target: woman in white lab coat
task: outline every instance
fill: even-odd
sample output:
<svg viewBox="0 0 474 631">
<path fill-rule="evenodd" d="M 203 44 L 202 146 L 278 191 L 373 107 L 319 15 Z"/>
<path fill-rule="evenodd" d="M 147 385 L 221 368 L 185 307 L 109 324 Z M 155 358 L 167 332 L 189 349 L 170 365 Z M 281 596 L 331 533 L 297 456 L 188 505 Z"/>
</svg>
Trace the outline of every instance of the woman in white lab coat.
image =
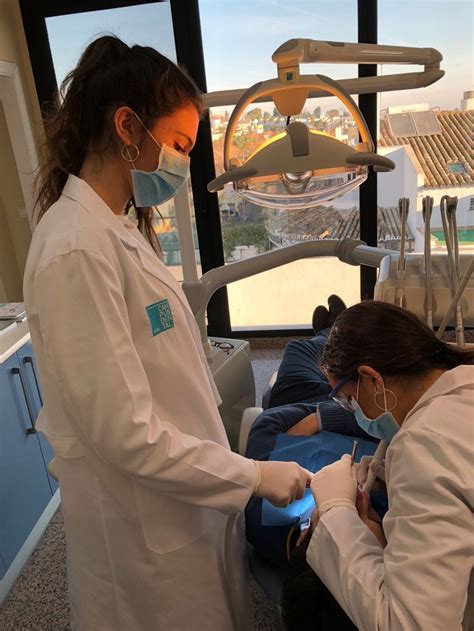
<svg viewBox="0 0 474 631">
<path fill-rule="evenodd" d="M 153 49 L 126 45 L 115 37 L 102 37 L 88 46 L 77 67 L 65 81 L 63 99 L 46 124 L 46 149 L 39 182 L 39 222 L 35 230 L 25 272 L 24 289 L 30 328 L 46 402 L 38 424 L 53 445 L 58 472 L 67 539 L 68 576 L 73 628 L 82 631 L 227 631 L 235 626 L 229 599 L 228 579 L 234 580 L 244 608 L 248 606 L 243 539 L 235 536 L 235 576 L 225 576 L 223 543 L 227 514 L 241 512 L 253 492 L 281 506 L 302 495 L 310 474 L 294 463 L 258 463 L 231 452 L 216 404 L 219 400 L 201 345 L 199 331 L 182 290 L 159 257 L 159 247 L 152 228 L 152 207 L 170 199 L 188 176 L 189 154 L 195 142 L 201 108 L 200 93 L 186 73 Z M 126 213 L 132 204 L 138 212 L 138 228 Z"/>
<path fill-rule="evenodd" d="M 389 509 L 381 526 L 371 515 L 366 494 L 359 496 L 349 455 L 313 476 L 312 488 L 319 511 L 319 519 L 307 550 L 307 560 L 359 629 L 383 631 L 451 631 L 474 628 L 473 609 L 474 601 L 472 574 L 474 554 L 473 524 L 474 402 L 474 352 L 457 350 L 436 339 L 435 334 L 411 313 L 382 302 L 364 302 L 345 311 L 336 321 L 325 348 L 322 364 L 333 386 L 333 398 L 353 411 L 360 426 L 371 435 L 389 441 L 385 465 Z M 358 471 L 360 483 L 368 472 Z"/>
</svg>

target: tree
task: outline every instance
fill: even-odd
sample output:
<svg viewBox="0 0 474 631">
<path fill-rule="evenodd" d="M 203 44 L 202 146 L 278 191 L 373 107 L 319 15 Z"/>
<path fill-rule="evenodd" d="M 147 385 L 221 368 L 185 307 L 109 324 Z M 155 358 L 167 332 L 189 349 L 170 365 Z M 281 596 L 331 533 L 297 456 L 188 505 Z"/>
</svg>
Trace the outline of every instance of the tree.
<svg viewBox="0 0 474 631">
<path fill-rule="evenodd" d="M 226 262 L 230 259 L 232 253 L 237 246 L 255 246 L 258 252 L 264 252 L 269 249 L 267 232 L 264 223 L 255 224 L 245 223 L 233 225 L 224 225 L 222 230 L 225 256 Z"/>
<path fill-rule="evenodd" d="M 321 116 L 321 108 L 322 107 L 318 106 L 313 110 L 313 114 L 316 118 L 320 118 Z"/>
<path fill-rule="evenodd" d="M 263 117 L 265 121 L 268 121 L 269 120 L 271 116 L 269 112 L 267 111 L 266 110 L 263 114 Z"/>
<path fill-rule="evenodd" d="M 262 112 L 261 108 L 252 108 L 254 109 L 248 111 L 246 115 L 246 119 L 249 120 L 256 120 L 254 119 L 261 120 L 262 118 Z"/>
<path fill-rule="evenodd" d="M 224 116 L 225 123 L 226 121 L 227 123 L 230 117 L 229 113 L 226 109 Z"/>
<path fill-rule="evenodd" d="M 327 111 L 327 116 L 330 118 L 334 118 L 339 117 L 339 110 L 337 109 L 332 109 Z"/>
</svg>

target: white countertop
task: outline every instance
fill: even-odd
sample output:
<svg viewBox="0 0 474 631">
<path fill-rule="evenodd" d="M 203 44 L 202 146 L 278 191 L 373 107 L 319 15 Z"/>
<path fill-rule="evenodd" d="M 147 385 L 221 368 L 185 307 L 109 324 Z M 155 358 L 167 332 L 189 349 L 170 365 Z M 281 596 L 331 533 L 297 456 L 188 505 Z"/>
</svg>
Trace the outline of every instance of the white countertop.
<svg viewBox="0 0 474 631">
<path fill-rule="evenodd" d="M 30 337 L 27 320 L 22 322 L 16 323 L 0 332 L 0 364 L 5 361 L 27 342 L 30 340 Z"/>
</svg>

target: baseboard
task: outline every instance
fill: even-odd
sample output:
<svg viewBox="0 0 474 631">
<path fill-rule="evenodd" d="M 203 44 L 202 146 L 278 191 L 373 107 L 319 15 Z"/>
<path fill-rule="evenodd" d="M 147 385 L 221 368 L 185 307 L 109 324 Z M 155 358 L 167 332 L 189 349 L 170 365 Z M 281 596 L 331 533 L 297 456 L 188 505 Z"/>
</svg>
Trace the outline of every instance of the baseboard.
<svg viewBox="0 0 474 631">
<path fill-rule="evenodd" d="M 38 543 L 61 502 L 60 495 L 60 490 L 58 489 L 48 504 L 28 537 L 4 576 L 0 581 L 0 604 L 4 601 L 10 590 L 23 569 Z"/>
</svg>

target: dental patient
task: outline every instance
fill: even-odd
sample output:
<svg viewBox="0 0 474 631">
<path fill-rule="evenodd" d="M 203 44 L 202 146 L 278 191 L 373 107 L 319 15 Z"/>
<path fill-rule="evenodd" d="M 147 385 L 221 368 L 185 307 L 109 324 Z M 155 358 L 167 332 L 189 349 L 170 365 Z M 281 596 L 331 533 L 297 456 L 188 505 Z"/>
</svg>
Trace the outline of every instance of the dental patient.
<svg viewBox="0 0 474 631">
<path fill-rule="evenodd" d="M 286 347 L 278 373 L 277 379 L 271 391 L 268 408 L 262 412 L 255 422 L 249 434 L 246 455 L 256 460 L 298 459 L 305 450 L 307 458 L 304 465 L 311 470 L 316 463 L 314 458 L 324 442 L 327 450 L 326 434 L 320 432 L 331 432 L 364 440 L 370 441 L 374 451 L 377 444 L 358 425 L 352 412 L 348 412 L 328 397 L 331 387 L 320 367 L 322 352 L 333 323 L 346 308 L 344 302 L 337 296 L 333 295 L 328 298 L 329 309 L 319 305 L 314 312 L 312 322 L 315 335 L 312 339 L 291 341 Z M 259 498 L 252 498 L 246 508 L 246 520 L 247 538 L 262 559 L 281 568 L 286 568 L 288 563 L 288 548 L 292 549 L 298 537 L 299 529 L 293 527 L 294 523 L 262 525 L 262 510 L 265 506 Z M 341 455 L 334 451 L 333 460 L 338 459 Z M 329 462 L 330 454 L 325 454 L 325 463 Z M 294 437 L 289 444 L 285 436 Z M 350 451 L 352 440 L 347 439 Z M 328 448 L 333 449 L 332 443 Z"/>
</svg>

